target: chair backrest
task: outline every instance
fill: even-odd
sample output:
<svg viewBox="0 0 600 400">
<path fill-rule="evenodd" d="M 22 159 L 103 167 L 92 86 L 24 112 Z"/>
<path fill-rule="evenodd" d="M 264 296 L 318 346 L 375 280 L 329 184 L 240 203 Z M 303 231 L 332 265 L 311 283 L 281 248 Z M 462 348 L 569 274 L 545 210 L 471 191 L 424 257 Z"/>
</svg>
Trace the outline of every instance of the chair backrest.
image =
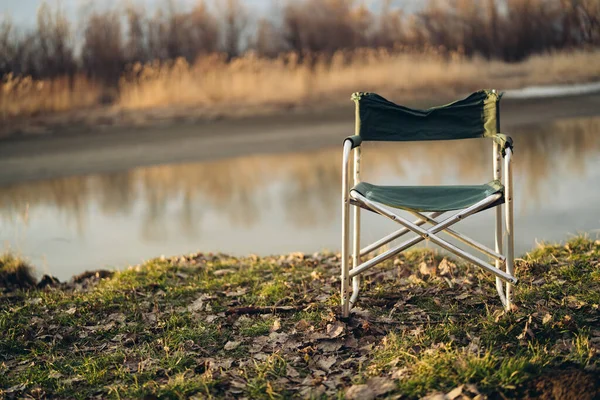
<svg viewBox="0 0 600 400">
<path fill-rule="evenodd" d="M 357 133 L 364 141 L 421 141 L 463 139 L 489 137 L 493 137 L 499 133 L 499 104 L 502 94 L 489 90 L 482 90 L 472 94 L 466 98 L 446 105 L 425 110 L 413 109 L 397 105 L 374 93 L 354 93 L 352 98 L 356 103 Z"/>
</svg>

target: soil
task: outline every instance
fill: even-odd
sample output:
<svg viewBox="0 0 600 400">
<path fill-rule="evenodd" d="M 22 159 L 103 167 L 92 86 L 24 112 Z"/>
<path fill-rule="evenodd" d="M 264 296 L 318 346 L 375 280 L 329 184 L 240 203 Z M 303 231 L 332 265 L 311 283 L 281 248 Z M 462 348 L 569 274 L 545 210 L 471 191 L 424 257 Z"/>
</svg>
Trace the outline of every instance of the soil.
<svg viewBox="0 0 600 400">
<path fill-rule="evenodd" d="M 572 369 L 561 371 L 556 371 L 532 381 L 524 387 L 523 395 L 522 399 L 563 400 L 589 400 L 600 399 L 600 374 L 596 371 L 585 371 Z"/>
</svg>

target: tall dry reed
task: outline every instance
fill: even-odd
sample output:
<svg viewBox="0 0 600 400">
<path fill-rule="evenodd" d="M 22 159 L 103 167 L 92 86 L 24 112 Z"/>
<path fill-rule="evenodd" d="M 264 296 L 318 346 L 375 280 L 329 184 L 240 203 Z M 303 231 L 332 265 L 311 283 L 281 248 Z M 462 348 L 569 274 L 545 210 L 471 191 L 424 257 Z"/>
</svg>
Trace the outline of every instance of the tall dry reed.
<svg viewBox="0 0 600 400">
<path fill-rule="evenodd" d="M 397 53 L 386 50 L 360 49 L 346 52 L 341 51 L 328 58 L 316 58 L 310 62 L 300 63 L 294 52 L 274 59 L 257 57 L 252 53 L 228 63 L 225 57 L 214 56 L 200 59 L 192 65 L 182 59 L 172 62 L 155 62 L 145 65 L 137 64 L 120 80 L 118 105 L 126 109 L 139 109 L 166 106 L 193 106 L 218 108 L 226 113 L 229 106 L 234 111 L 245 106 L 281 106 L 318 104 L 345 101 L 350 93 L 357 90 L 401 94 L 413 99 L 430 97 L 434 94 L 452 96 L 483 87 L 512 88 L 538 84 L 579 82 L 600 78 L 600 51 L 578 51 L 533 56 L 521 63 L 509 63 L 431 51 L 416 53 Z"/>
</svg>

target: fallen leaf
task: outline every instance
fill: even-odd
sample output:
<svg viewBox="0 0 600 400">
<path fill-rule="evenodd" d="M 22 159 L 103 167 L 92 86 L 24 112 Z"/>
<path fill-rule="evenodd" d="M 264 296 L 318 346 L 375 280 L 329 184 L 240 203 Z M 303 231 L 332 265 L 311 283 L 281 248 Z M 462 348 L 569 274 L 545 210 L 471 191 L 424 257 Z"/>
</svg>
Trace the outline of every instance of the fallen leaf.
<svg viewBox="0 0 600 400">
<path fill-rule="evenodd" d="M 543 318 L 542 321 L 543 324 L 545 325 L 552 321 L 552 315 L 548 313 L 546 313 Z"/>
<path fill-rule="evenodd" d="M 366 384 L 359 385 L 354 385 L 347 389 L 345 393 L 345 398 L 349 400 L 373 400 L 376 396 L 372 389 Z"/>
<path fill-rule="evenodd" d="M 240 344 L 240 342 L 233 341 L 229 341 L 225 344 L 224 349 L 224 350 L 229 351 L 236 349 Z"/>
<path fill-rule="evenodd" d="M 407 367 L 403 367 L 392 372 L 391 377 L 396 380 L 401 380 L 404 378 L 409 376 L 409 371 Z"/>
<path fill-rule="evenodd" d="M 206 317 L 206 322 L 211 323 L 217 319 L 218 318 L 220 318 L 216 315 L 210 315 Z"/>
<path fill-rule="evenodd" d="M 445 394 L 441 393 L 433 393 L 421 398 L 421 400 L 447 400 L 447 398 Z"/>
<path fill-rule="evenodd" d="M 75 314 L 76 310 L 77 311 L 76 307 L 72 307 L 65 311 L 66 314 L 71 315 Z"/>
<path fill-rule="evenodd" d="M 282 344 L 286 342 L 288 340 L 289 336 L 288 334 L 284 333 L 272 332 L 269 336 L 269 341 L 272 342 Z"/>
<path fill-rule="evenodd" d="M 335 322 L 327 325 L 327 327 L 326 331 L 329 338 L 336 338 L 343 334 L 346 325 L 338 321 Z"/>
<path fill-rule="evenodd" d="M 232 269 L 223 269 L 215 271 L 214 272 L 213 274 L 216 276 L 222 276 L 224 275 L 236 273 L 236 271 Z"/>
<path fill-rule="evenodd" d="M 456 265 L 448 260 L 449 259 L 445 258 L 439 263 L 438 267 L 438 271 L 440 276 L 452 275 L 456 268 Z"/>
<path fill-rule="evenodd" d="M 270 328 L 270 332 L 274 332 L 278 331 L 281 327 L 281 323 L 279 318 L 275 319 L 271 327 Z"/>
<path fill-rule="evenodd" d="M 52 371 L 48 376 L 48 378 L 53 379 L 58 379 L 62 377 L 63 376 L 60 372 L 56 371 Z"/>
<path fill-rule="evenodd" d="M 197 299 L 188 306 L 188 311 L 195 313 L 202 311 L 202 310 L 204 307 L 204 299 L 201 297 Z"/>
<path fill-rule="evenodd" d="M 396 385 L 393 380 L 385 377 L 374 377 L 367 380 L 367 384 L 376 396 L 381 396 L 386 394 L 396 389 Z"/>
<path fill-rule="evenodd" d="M 310 323 L 303 319 L 297 322 L 295 326 L 295 327 L 298 331 L 303 332 L 309 330 L 314 330 L 314 328 Z"/>
<path fill-rule="evenodd" d="M 290 377 L 291 378 L 299 377 L 300 375 L 298 371 L 290 365 L 287 365 L 286 368 L 286 376 Z"/>
<path fill-rule="evenodd" d="M 246 288 L 242 288 L 236 291 L 229 291 L 224 293 L 226 297 L 237 297 L 241 296 L 245 294 L 250 290 Z"/>
<path fill-rule="evenodd" d="M 423 276 L 428 275 L 435 276 L 437 273 L 437 269 L 435 265 L 431 265 L 424 261 L 419 266 L 419 271 Z"/>
<path fill-rule="evenodd" d="M 316 364 L 321 368 L 327 371 L 331 371 L 330 370 L 334 363 L 335 364 L 337 360 L 337 356 L 332 356 L 328 357 L 320 357 Z"/>
<path fill-rule="evenodd" d="M 454 400 L 463 394 L 463 385 L 462 385 L 455 388 L 446 394 L 446 398 L 449 400 Z"/>
<path fill-rule="evenodd" d="M 339 350 L 344 344 L 341 340 L 326 340 L 321 342 L 317 344 L 318 349 L 326 353 L 335 352 Z"/>
</svg>

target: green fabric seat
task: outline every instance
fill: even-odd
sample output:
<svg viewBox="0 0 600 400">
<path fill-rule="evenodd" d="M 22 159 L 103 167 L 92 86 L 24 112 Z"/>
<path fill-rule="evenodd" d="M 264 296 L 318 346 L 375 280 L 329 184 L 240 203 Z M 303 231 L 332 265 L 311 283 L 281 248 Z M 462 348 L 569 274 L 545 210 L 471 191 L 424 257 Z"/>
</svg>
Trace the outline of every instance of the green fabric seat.
<svg viewBox="0 0 600 400">
<path fill-rule="evenodd" d="M 427 212 L 442 212 L 460 210 L 469 207 L 490 196 L 497 193 L 504 193 L 504 186 L 498 181 L 493 181 L 487 184 L 479 185 L 439 186 L 382 186 L 361 182 L 352 189 L 356 191 L 369 200 L 391 207 L 410 211 Z M 493 207 L 504 202 L 504 195 L 499 201 L 489 207 Z"/>
</svg>

